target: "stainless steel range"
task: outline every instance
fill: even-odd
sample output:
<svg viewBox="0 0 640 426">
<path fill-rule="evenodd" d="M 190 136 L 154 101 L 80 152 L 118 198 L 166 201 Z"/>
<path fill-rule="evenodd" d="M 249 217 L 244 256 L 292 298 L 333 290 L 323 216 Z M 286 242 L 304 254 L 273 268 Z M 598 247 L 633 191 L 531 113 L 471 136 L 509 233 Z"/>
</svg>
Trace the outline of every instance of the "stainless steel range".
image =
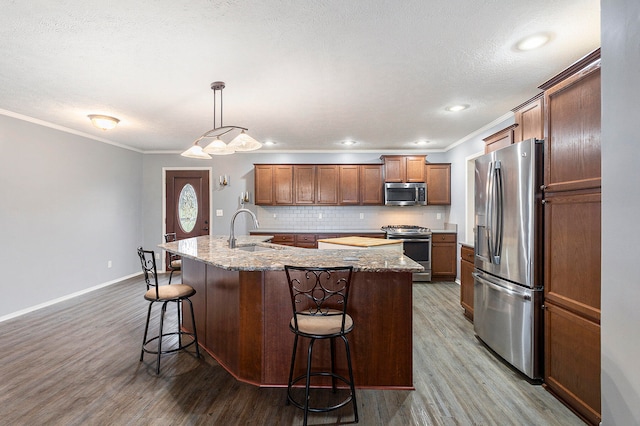
<svg viewBox="0 0 640 426">
<path fill-rule="evenodd" d="M 381 228 L 386 234 L 386 239 L 399 239 L 403 241 L 404 254 L 424 267 L 424 272 L 418 272 L 413 274 L 413 281 L 431 282 L 431 251 L 432 233 L 430 229 L 424 227 L 412 225 L 388 225 Z"/>
</svg>

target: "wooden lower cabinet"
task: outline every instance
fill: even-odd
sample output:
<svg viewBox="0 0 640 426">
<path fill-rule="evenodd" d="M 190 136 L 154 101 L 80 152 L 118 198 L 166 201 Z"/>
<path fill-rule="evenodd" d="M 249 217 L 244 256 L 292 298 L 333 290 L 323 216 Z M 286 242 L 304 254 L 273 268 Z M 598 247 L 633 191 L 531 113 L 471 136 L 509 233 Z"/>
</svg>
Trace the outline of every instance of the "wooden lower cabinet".
<svg viewBox="0 0 640 426">
<path fill-rule="evenodd" d="M 457 238 L 456 233 L 434 233 L 432 236 L 432 281 L 450 281 L 455 280 L 457 273 L 457 249 L 456 244 Z"/>
<path fill-rule="evenodd" d="M 466 246 L 461 246 L 461 258 L 460 267 L 461 271 L 460 280 L 460 297 L 461 305 L 464 310 L 464 314 L 469 320 L 473 321 L 474 297 L 474 280 L 472 275 L 474 268 L 474 248 Z"/>
<path fill-rule="evenodd" d="M 545 302 L 545 388 L 558 397 L 590 424 L 597 425 L 600 421 L 600 405 L 601 372 L 600 365 L 600 324 L 594 322 L 552 303 Z"/>
</svg>

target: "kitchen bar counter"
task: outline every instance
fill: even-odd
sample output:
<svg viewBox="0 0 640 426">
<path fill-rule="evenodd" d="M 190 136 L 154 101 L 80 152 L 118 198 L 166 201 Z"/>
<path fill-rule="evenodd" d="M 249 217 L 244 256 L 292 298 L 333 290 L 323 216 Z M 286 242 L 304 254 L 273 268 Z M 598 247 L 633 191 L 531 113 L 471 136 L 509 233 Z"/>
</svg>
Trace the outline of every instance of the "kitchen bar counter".
<svg viewBox="0 0 640 426">
<path fill-rule="evenodd" d="M 182 282 L 193 286 L 198 293 L 192 297 L 200 345 L 238 380 L 259 386 L 274 387 L 286 387 L 293 340 L 289 325 L 292 313 L 289 291 L 284 270 L 284 264 L 307 266 L 335 266 L 352 265 L 354 269 L 348 310 L 354 321 L 354 331 L 349 335 L 356 386 L 360 388 L 413 389 L 412 376 L 412 272 L 421 270 L 421 266 L 394 250 L 321 250 L 279 246 L 264 242 L 269 236 L 240 237 L 237 241 L 238 248 L 229 250 L 226 236 L 206 236 L 160 245 L 163 249 L 182 256 Z M 314 353 L 313 366 L 329 367 L 328 350 Z M 337 351 L 336 368 L 340 374 L 347 374 L 343 351 Z M 183 314 L 183 327 L 192 329 L 189 312 Z M 306 359 L 304 348 L 300 345 L 298 359 Z M 246 247 L 260 248 L 265 251 L 246 251 Z M 303 365 L 298 365 L 294 374 L 301 374 Z"/>
</svg>

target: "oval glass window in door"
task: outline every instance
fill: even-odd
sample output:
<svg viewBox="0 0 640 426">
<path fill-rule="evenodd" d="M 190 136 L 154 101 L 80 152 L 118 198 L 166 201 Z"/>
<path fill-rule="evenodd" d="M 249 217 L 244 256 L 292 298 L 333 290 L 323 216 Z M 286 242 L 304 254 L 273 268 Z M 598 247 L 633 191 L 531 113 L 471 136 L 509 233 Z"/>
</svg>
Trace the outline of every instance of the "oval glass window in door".
<svg viewBox="0 0 640 426">
<path fill-rule="evenodd" d="M 190 184 L 186 184 L 182 189 L 179 196 L 178 205 L 178 217 L 180 226 L 185 233 L 189 233 L 193 230 L 196 224 L 198 212 L 198 203 L 195 188 Z"/>
</svg>

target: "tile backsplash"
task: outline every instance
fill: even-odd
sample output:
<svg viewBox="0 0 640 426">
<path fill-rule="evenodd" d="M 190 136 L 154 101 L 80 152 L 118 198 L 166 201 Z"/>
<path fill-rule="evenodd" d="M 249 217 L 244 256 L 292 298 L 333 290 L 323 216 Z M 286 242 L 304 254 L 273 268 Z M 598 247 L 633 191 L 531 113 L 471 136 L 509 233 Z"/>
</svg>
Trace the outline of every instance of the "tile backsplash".
<svg viewBox="0 0 640 426">
<path fill-rule="evenodd" d="M 272 230 L 292 231 L 297 230 L 372 230 L 379 229 L 385 225 L 416 225 L 428 227 L 432 229 L 445 229 L 445 224 L 448 220 L 448 206 L 404 207 L 381 206 L 256 206 L 261 228 Z"/>
</svg>

